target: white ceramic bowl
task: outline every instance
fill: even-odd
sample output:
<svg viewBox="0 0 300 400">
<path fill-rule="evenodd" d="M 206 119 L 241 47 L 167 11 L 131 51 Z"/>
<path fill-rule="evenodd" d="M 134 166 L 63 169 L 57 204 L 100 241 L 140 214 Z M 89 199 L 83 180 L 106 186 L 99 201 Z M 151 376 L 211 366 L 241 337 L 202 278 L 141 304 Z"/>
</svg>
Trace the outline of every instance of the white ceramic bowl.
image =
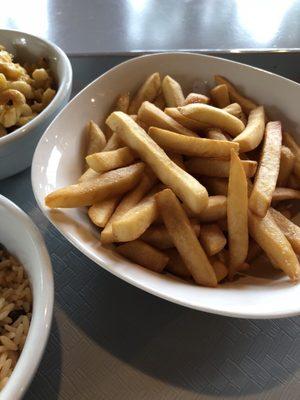
<svg viewBox="0 0 300 400">
<path fill-rule="evenodd" d="M 276 279 L 246 277 L 232 283 L 227 283 L 215 289 L 196 286 L 180 280 L 170 275 L 159 275 L 125 260 L 113 252 L 102 247 L 99 242 L 99 234 L 89 221 L 85 209 L 75 209 L 51 211 L 44 206 L 44 198 L 49 192 L 69 184 L 76 182 L 81 173 L 83 156 L 82 143 L 85 124 L 91 119 L 102 122 L 109 111 L 112 103 L 119 93 L 135 90 L 147 76 L 155 71 L 173 76 L 182 83 L 186 91 L 205 91 L 207 85 L 213 85 L 213 74 L 221 74 L 232 80 L 247 94 L 266 106 L 269 115 L 282 120 L 286 127 L 299 135 L 300 117 L 298 102 L 300 94 L 300 85 L 289 80 L 255 68 L 226 60 L 207 56 L 185 53 L 169 53 L 144 56 L 130 60 L 112 69 L 93 82 L 73 99 L 48 128 L 38 145 L 34 156 L 32 168 L 32 180 L 33 188 L 38 204 L 46 216 L 69 241 L 92 260 L 118 277 L 148 292 L 173 302 L 199 310 L 230 316 L 250 318 L 271 318 L 300 314 L 300 285 L 294 284 L 282 276 Z"/>
<path fill-rule="evenodd" d="M 12 254 L 17 257 L 24 266 L 30 280 L 33 296 L 33 309 L 32 318 L 28 335 L 23 350 L 15 368 L 5 387 L 1 392 L 1 400 L 18 400 L 23 396 L 34 375 L 42 356 L 50 331 L 52 316 L 54 296 L 54 289 L 51 262 L 43 239 L 37 228 L 28 216 L 18 207 L 8 199 L 0 195 L 0 241 L 7 249 Z"/>
<path fill-rule="evenodd" d="M 70 62 L 65 53 L 58 47 L 52 43 L 43 39 L 18 31 L 0 29 L 0 44 L 4 45 L 11 53 L 17 56 L 22 61 L 26 61 L 32 63 L 41 56 L 45 56 L 49 60 L 50 68 L 56 80 L 57 86 L 57 91 L 56 95 L 49 105 L 36 117 L 32 121 L 9 134 L 0 138 L 0 179 L 11 176 L 21 171 L 30 166 L 35 148 L 41 136 L 54 117 L 67 103 L 70 97 L 72 82 L 72 70 Z"/>
</svg>

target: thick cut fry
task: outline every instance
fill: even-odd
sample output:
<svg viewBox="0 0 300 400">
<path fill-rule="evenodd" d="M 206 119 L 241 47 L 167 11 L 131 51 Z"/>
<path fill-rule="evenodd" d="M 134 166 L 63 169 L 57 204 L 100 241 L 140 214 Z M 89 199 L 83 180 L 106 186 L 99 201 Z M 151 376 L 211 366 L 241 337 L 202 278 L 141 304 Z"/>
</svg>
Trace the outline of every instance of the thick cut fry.
<svg viewBox="0 0 300 400">
<path fill-rule="evenodd" d="M 223 108 L 229 105 L 230 103 L 230 101 L 228 89 L 226 85 L 225 84 L 221 84 L 216 86 L 210 91 L 211 97 L 216 106 L 220 108 Z"/>
<path fill-rule="evenodd" d="M 117 196 L 115 197 L 109 198 L 99 202 L 90 207 L 88 211 L 88 214 L 93 223 L 98 226 L 102 228 L 106 225 L 109 219 L 113 213 L 121 197 Z"/>
<path fill-rule="evenodd" d="M 159 225 L 156 225 L 149 227 L 143 234 L 140 238 L 151 245 L 160 249 L 166 249 L 174 247 L 174 244 L 168 232 L 164 226 Z M 191 221 L 191 224 L 194 230 L 197 237 L 199 236 L 200 230 L 200 226 L 198 223 L 194 222 Z"/>
<path fill-rule="evenodd" d="M 132 241 L 140 237 L 147 229 L 158 217 L 158 212 L 156 202 L 154 196 L 147 197 L 126 213 L 121 217 L 116 220 L 112 223 L 112 230 L 113 234 L 114 242 L 127 242 Z"/>
<path fill-rule="evenodd" d="M 165 100 L 168 107 L 176 107 L 181 106 L 184 104 L 185 98 L 180 84 L 175 80 L 168 75 L 163 79 L 162 84 L 162 91 L 164 95 Z"/>
<path fill-rule="evenodd" d="M 162 252 L 154 248 L 148 244 L 140 240 L 136 240 L 131 242 L 123 244 L 117 247 L 117 252 L 132 261 L 136 263 L 153 271 L 161 273 L 163 271 L 169 260 L 168 256 Z"/>
<path fill-rule="evenodd" d="M 117 99 L 116 102 L 114 111 L 121 111 L 125 113 L 128 113 L 129 104 L 130 102 L 130 98 L 129 93 L 123 93 L 125 94 L 120 94 Z"/>
<path fill-rule="evenodd" d="M 184 262 L 191 273 L 196 283 L 213 287 L 217 285 L 217 281 L 215 273 L 201 245 L 198 240 L 196 235 L 186 214 L 180 203 L 173 192 L 169 189 L 166 189 L 155 195 L 160 215 L 162 216 L 165 225 L 174 243 Z"/>
<path fill-rule="evenodd" d="M 140 179 L 144 168 L 144 163 L 141 162 L 136 164 L 105 173 L 94 179 L 86 181 L 59 189 L 47 195 L 45 202 L 46 205 L 51 208 L 68 208 L 86 206 L 92 205 L 106 198 L 116 196 L 126 192 L 134 187 Z"/>
<path fill-rule="evenodd" d="M 98 153 L 92 154 L 86 157 L 86 160 L 90 168 L 91 168 L 97 172 L 101 173 L 126 166 L 132 164 L 137 157 L 128 147 L 123 147 L 118 149 L 110 151 L 105 151 Z"/>
<path fill-rule="evenodd" d="M 230 161 L 226 160 L 219 159 L 197 158 L 192 158 L 185 163 L 187 169 L 190 173 L 195 174 L 213 177 L 219 177 L 224 178 L 229 177 L 230 165 Z M 241 160 L 241 163 L 244 169 L 245 173 L 247 177 L 252 177 L 255 175 L 257 167 L 257 162 L 249 160 Z M 224 143 L 230 143 L 229 141 Z"/>
<path fill-rule="evenodd" d="M 278 177 L 277 182 L 277 186 L 282 187 L 286 186 L 288 179 L 294 168 L 295 156 L 291 150 L 287 147 L 282 145 L 281 150 L 280 165 Z"/>
<path fill-rule="evenodd" d="M 209 224 L 207 225 L 203 225 L 201 226 L 200 237 L 200 241 L 205 251 L 208 256 L 212 256 L 218 253 L 225 247 L 227 241 L 222 231 L 217 224 Z"/>
<path fill-rule="evenodd" d="M 209 104 L 210 102 L 210 98 L 202 94 L 196 93 L 190 93 L 186 98 L 183 105 L 191 104 L 196 103 L 200 103 Z"/>
<path fill-rule="evenodd" d="M 211 126 L 210 125 L 196 121 L 186 117 L 182 114 L 181 114 L 177 108 L 171 108 L 166 108 L 164 109 L 164 113 L 171 117 L 174 120 L 182 126 L 192 131 L 198 132 L 199 130 L 203 130 L 208 128 Z M 173 131 L 174 131 L 174 129 L 168 128 L 163 128 L 165 129 L 169 129 Z M 196 136 L 198 135 L 193 135 Z"/>
<path fill-rule="evenodd" d="M 166 103 L 163 92 L 161 91 L 156 98 L 153 103 L 154 105 L 163 111 L 166 107 Z"/>
<path fill-rule="evenodd" d="M 88 155 L 102 151 L 106 144 L 106 139 L 104 134 L 100 128 L 94 121 L 90 121 L 88 125 L 87 136 L 87 148 L 86 155 Z"/>
<path fill-rule="evenodd" d="M 211 261 L 213 268 L 217 278 L 218 283 L 225 279 L 227 277 L 228 273 L 228 269 L 224 263 L 219 260 L 216 259 Z"/>
<path fill-rule="evenodd" d="M 257 104 L 248 98 L 247 98 L 240 94 L 233 84 L 223 77 L 216 74 L 215 79 L 216 84 L 221 85 L 219 84 L 224 84 L 227 86 L 229 94 L 230 100 L 233 102 L 239 103 L 243 110 L 247 115 L 255 108 L 257 107 Z"/>
<path fill-rule="evenodd" d="M 242 162 L 233 150 L 231 156 L 229 181 L 228 184 L 227 212 L 228 233 L 229 251 L 229 264 L 230 274 L 232 277 L 246 259 L 248 252 L 248 185 L 246 175 L 242 165 Z"/>
<path fill-rule="evenodd" d="M 197 134 L 182 125 L 161 110 L 152 103 L 146 101 L 142 105 L 139 110 L 138 115 L 138 119 L 145 123 L 147 127 L 153 126 L 161 128 L 166 129 L 189 136 L 197 136 Z"/>
<path fill-rule="evenodd" d="M 138 153 L 141 158 L 149 165 L 160 180 L 166 185 L 172 188 L 181 200 L 195 213 L 199 213 L 208 205 L 208 195 L 206 189 L 194 178 L 175 164 L 157 144 L 151 139 L 149 135 L 125 114 L 118 112 L 114 112 L 107 120 L 109 126 L 119 134 L 122 140 L 133 150 Z"/>
<path fill-rule="evenodd" d="M 108 140 L 106 145 L 103 149 L 103 151 L 110 151 L 115 150 L 123 146 L 121 141 L 117 134 L 118 133 L 112 133 L 111 137 Z"/>
<path fill-rule="evenodd" d="M 165 251 L 165 252 L 169 258 L 168 265 L 167 263 L 166 270 L 174 275 L 179 277 L 185 279 L 191 278 L 191 273 L 190 273 L 177 250 L 174 248 L 170 248 Z"/>
<path fill-rule="evenodd" d="M 221 195 L 218 195 L 214 196 L 209 196 L 208 206 L 199 214 L 197 215 L 194 214 L 189 210 L 185 208 L 185 209 L 187 213 L 190 217 L 194 217 L 201 222 L 213 222 L 217 221 L 226 217 L 227 213 L 227 200 L 226 196 Z"/>
<path fill-rule="evenodd" d="M 80 177 L 78 180 L 79 183 L 84 181 L 96 178 L 100 176 L 100 174 L 95 171 L 91 168 L 88 168 Z"/>
<path fill-rule="evenodd" d="M 228 179 L 224 178 L 211 177 L 207 177 L 201 176 L 200 178 L 201 182 L 207 189 L 210 195 L 218 195 L 227 196 L 228 188 Z"/>
<path fill-rule="evenodd" d="M 230 152 L 232 148 L 238 152 L 239 148 L 238 145 L 228 141 L 213 140 L 202 138 L 191 137 L 154 127 L 150 127 L 148 133 L 159 146 L 168 151 L 185 155 L 199 157 L 213 157 L 230 158 Z"/>
<path fill-rule="evenodd" d="M 207 138 L 212 140 L 216 140 L 227 141 L 228 139 L 228 137 L 223 133 L 222 132 L 219 128 L 214 128 L 216 129 L 209 129 L 207 133 Z"/>
<path fill-rule="evenodd" d="M 102 243 L 112 243 L 114 240 L 112 227 L 112 223 L 123 216 L 130 210 L 137 205 L 144 196 L 153 186 L 156 183 L 157 179 L 153 173 L 153 172 L 146 168 L 143 176 L 139 184 L 130 192 L 124 196 L 113 214 L 103 230 L 100 235 L 100 239 Z"/>
<path fill-rule="evenodd" d="M 290 200 L 300 200 L 300 190 L 297 190 L 289 188 L 276 188 L 273 193 L 272 200 L 272 202 Z"/>
<path fill-rule="evenodd" d="M 254 186 L 249 199 L 249 209 L 262 218 L 265 216 L 272 200 L 272 196 L 275 189 L 279 171 L 281 144 L 282 139 L 281 126 L 280 122 L 269 122 L 266 127 L 265 138 L 257 173 L 255 179 Z"/>
<path fill-rule="evenodd" d="M 293 153 L 295 156 L 294 168 L 293 171 L 295 175 L 299 178 L 300 178 L 300 148 L 299 146 L 294 139 L 289 133 L 285 132 L 283 134 L 283 144 L 289 148 Z"/>
<path fill-rule="evenodd" d="M 287 218 L 280 212 L 272 208 L 270 208 L 270 212 L 272 217 L 277 225 L 281 230 L 291 245 L 296 254 L 300 254 L 300 227 L 295 224 L 290 220 Z"/>
<path fill-rule="evenodd" d="M 137 114 L 139 109 L 141 106 L 143 102 L 147 101 L 152 102 L 157 96 L 160 90 L 161 86 L 161 81 L 160 76 L 158 72 L 156 72 L 149 76 L 147 79 L 135 95 L 130 104 L 128 110 L 128 114 Z"/>
<path fill-rule="evenodd" d="M 223 129 L 227 132 L 232 136 L 236 136 L 242 132 L 245 127 L 243 123 L 236 117 L 223 110 L 209 105 L 203 104 L 192 104 L 181 107 L 178 107 L 178 109 L 183 115 L 196 121 Z"/>
<path fill-rule="evenodd" d="M 298 259 L 289 242 L 286 238 L 281 230 L 275 222 L 270 212 L 268 211 L 265 217 L 261 218 L 257 216 L 249 210 L 248 214 L 249 232 L 252 237 L 264 251 L 267 255 L 274 267 L 283 270 L 292 280 L 296 280 L 300 278 L 300 268 Z"/>
<path fill-rule="evenodd" d="M 227 106 L 223 108 L 223 110 L 236 117 L 240 119 L 241 119 L 243 111 L 242 112 L 241 106 L 237 103 L 232 103 Z"/>
<path fill-rule="evenodd" d="M 264 108 L 261 106 L 256 108 L 251 111 L 248 118 L 248 122 L 243 132 L 238 135 L 233 141 L 239 143 L 240 147 L 240 152 L 246 152 L 251 151 L 258 147 L 261 142 L 263 138 L 265 127 L 265 115 Z"/>
</svg>

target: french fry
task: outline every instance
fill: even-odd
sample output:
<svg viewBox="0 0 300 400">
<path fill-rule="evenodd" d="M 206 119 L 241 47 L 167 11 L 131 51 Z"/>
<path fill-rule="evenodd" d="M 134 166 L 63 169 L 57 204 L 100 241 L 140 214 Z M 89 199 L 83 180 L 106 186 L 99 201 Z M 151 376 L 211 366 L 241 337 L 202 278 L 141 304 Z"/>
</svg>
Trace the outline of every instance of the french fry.
<svg viewBox="0 0 300 400">
<path fill-rule="evenodd" d="M 154 127 L 150 127 L 148 133 L 151 138 L 161 147 L 165 150 L 185 155 L 199 157 L 213 157 L 230 158 L 230 151 L 233 149 L 238 152 L 239 146 L 231 142 L 227 141 L 214 140 L 202 138 L 191 137 Z"/>
<path fill-rule="evenodd" d="M 110 219 L 107 223 L 105 227 L 102 231 L 100 235 L 100 239 L 102 243 L 112 243 L 114 240 L 112 226 L 113 222 L 120 218 L 137 205 L 144 196 L 153 186 L 156 183 L 157 179 L 153 173 L 153 172 L 146 168 L 143 176 L 139 184 L 131 191 L 124 196 L 117 207 Z"/>
<path fill-rule="evenodd" d="M 188 279 L 191 278 L 191 273 L 190 273 L 177 250 L 175 248 L 171 248 L 166 250 L 165 251 L 165 252 L 169 258 L 168 264 L 167 265 L 165 269 L 174 275 L 184 279 Z"/>
<path fill-rule="evenodd" d="M 264 108 L 261 106 L 256 108 L 251 111 L 248 118 L 248 122 L 243 132 L 239 134 L 239 135 L 235 137 L 234 142 L 239 143 L 240 147 L 240 152 L 246 152 L 251 151 L 258 147 L 261 142 L 262 141 L 265 129 L 265 117 Z"/>
<path fill-rule="evenodd" d="M 274 209 L 275 208 L 270 208 L 270 213 L 273 219 L 285 236 L 290 243 L 292 247 L 296 254 L 300 254 L 300 227 L 295 224 L 287 218 L 280 212 Z"/>
<path fill-rule="evenodd" d="M 227 106 L 223 108 L 223 110 L 236 117 L 240 119 L 241 119 L 243 111 L 242 110 L 241 106 L 237 103 L 232 103 Z"/>
<path fill-rule="evenodd" d="M 182 107 L 178 107 L 178 110 L 185 116 L 199 122 L 203 123 L 223 129 L 227 132 L 232 136 L 236 136 L 242 132 L 245 127 L 243 123 L 236 117 L 223 110 L 209 105 L 203 104 L 190 104 Z"/>
<path fill-rule="evenodd" d="M 195 174 L 213 177 L 219 177 L 224 178 L 229 177 L 230 165 L 230 161 L 221 159 L 213 158 L 190 158 L 185 164 L 187 169 L 189 173 Z M 255 175 L 257 167 L 257 162 L 250 160 L 241 160 L 241 163 L 244 169 L 245 173 L 247 177 L 252 177 Z M 230 143 L 229 141 L 224 143 Z"/>
<path fill-rule="evenodd" d="M 191 273 L 196 283 L 207 286 L 217 287 L 217 279 L 214 271 L 201 245 L 198 240 L 196 235 L 186 214 L 175 195 L 170 189 L 166 189 L 155 195 L 156 200 L 160 215 L 162 216 L 164 223 L 174 243 L 184 262 Z"/>
<path fill-rule="evenodd" d="M 233 102 L 240 104 L 244 112 L 248 115 L 253 109 L 257 107 L 257 104 L 248 98 L 247 98 L 240 94 L 234 85 L 225 78 L 221 76 L 217 75 L 216 74 L 215 79 L 216 84 L 221 85 L 219 84 L 224 84 L 227 86 L 229 94 L 230 100 Z"/>
<path fill-rule="evenodd" d="M 128 114 L 137 114 L 139 109 L 143 102 L 147 101 L 152 102 L 157 96 L 160 90 L 161 86 L 161 81 L 160 76 L 158 72 L 156 72 L 149 76 L 147 79 L 137 92 L 133 98 L 129 106 L 128 110 Z"/>
<path fill-rule="evenodd" d="M 229 105 L 230 103 L 230 101 L 228 89 L 226 85 L 225 84 L 221 84 L 216 86 L 210 91 L 211 97 L 216 106 L 220 108 L 223 108 Z"/>
<path fill-rule="evenodd" d="M 146 243 L 141 240 L 136 240 L 121 245 L 116 248 L 117 252 L 123 256 L 134 262 L 155 272 L 161 273 L 163 271 L 169 260 L 168 256 L 165 254 Z"/>
<path fill-rule="evenodd" d="M 96 225 L 102 228 L 104 227 L 113 213 L 121 197 L 117 196 L 116 197 L 112 197 L 101 201 L 91 206 L 88 211 L 88 214 L 92 222 Z"/>
<path fill-rule="evenodd" d="M 249 241 L 248 250 L 248 254 L 246 260 L 247 263 L 250 263 L 255 259 L 262 253 L 262 249 L 260 247 L 254 240 L 250 238 Z"/>
<path fill-rule="evenodd" d="M 114 132 L 110 138 L 108 140 L 106 145 L 103 149 L 103 151 L 110 151 L 115 150 L 123 146 L 121 141 L 118 136 L 117 133 Z"/>
<path fill-rule="evenodd" d="M 210 102 L 210 98 L 202 94 L 196 93 L 190 93 L 186 98 L 183 105 L 191 104 L 196 103 L 200 103 L 209 104 Z"/>
<path fill-rule="evenodd" d="M 294 139 L 289 133 L 285 132 L 283 134 L 283 144 L 289 148 L 293 153 L 295 156 L 294 168 L 293 171 L 295 175 L 299 178 L 300 178 L 300 150 L 299 146 Z"/>
<path fill-rule="evenodd" d="M 164 226 L 158 225 L 152 225 L 142 234 L 141 239 L 153 246 L 158 248 L 159 249 L 168 249 L 174 247 L 174 244 L 168 232 Z M 200 226 L 198 223 L 194 222 L 191 221 L 191 224 L 194 230 L 197 237 L 199 236 L 200 230 Z"/>
<path fill-rule="evenodd" d="M 154 105 L 163 111 L 166 107 L 166 103 L 163 92 L 161 91 L 156 98 L 153 103 Z"/>
<path fill-rule="evenodd" d="M 126 192 L 134 187 L 140 179 L 144 168 L 144 163 L 140 162 L 127 167 L 122 168 L 102 174 L 97 178 L 72 185 L 59 189 L 47 195 L 45 199 L 45 204 L 50 208 L 68 208 L 86 206 L 92 205 L 106 198 L 116 196 Z"/>
<path fill-rule="evenodd" d="M 265 216 L 266 217 L 260 218 L 249 210 L 248 213 L 248 217 L 249 231 L 252 238 L 254 239 L 267 255 L 274 267 L 282 270 L 289 276 L 291 280 L 296 280 L 300 278 L 300 268 L 298 259 L 291 245 L 272 217 L 272 216 L 269 210 Z"/>
<path fill-rule="evenodd" d="M 215 272 L 218 283 L 222 281 L 227 277 L 228 273 L 228 269 L 224 263 L 217 259 L 216 260 L 212 260 L 211 263 Z"/>
<path fill-rule="evenodd" d="M 121 139 L 144 160 L 149 165 L 160 180 L 166 185 L 172 188 L 178 196 L 193 212 L 198 213 L 208 205 L 208 195 L 206 189 L 194 178 L 175 164 L 157 144 L 151 139 L 149 135 L 125 114 L 118 112 L 113 112 L 107 120 L 108 125 L 119 134 Z"/>
<path fill-rule="evenodd" d="M 273 202 L 289 200 L 300 200 L 300 190 L 297 190 L 289 188 L 275 188 L 274 193 L 273 191 L 272 202 Z"/>
<path fill-rule="evenodd" d="M 161 128 L 166 129 L 189 136 L 197 136 L 197 134 L 182 125 L 161 110 L 153 104 L 149 102 L 145 101 L 140 108 L 138 114 L 138 119 L 146 124 L 147 127 L 153 126 Z"/>
<path fill-rule="evenodd" d="M 182 126 L 183 126 L 188 129 L 195 132 L 209 128 L 211 126 L 208 124 L 199 122 L 186 117 L 180 113 L 178 109 L 174 108 L 170 107 L 172 108 L 166 108 L 164 109 L 164 113 L 166 114 Z M 170 128 L 172 127 L 168 128 L 164 128 L 164 129 L 168 129 L 173 131 L 175 130 Z"/>
<path fill-rule="evenodd" d="M 106 139 L 104 134 L 100 128 L 95 122 L 91 120 L 88 125 L 87 130 L 87 148 L 86 155 L 88 155 L 102 151 L 106 144 Z"/>
<path fill-rule="evenodd" d="M 279 171 L 277 182 L 277 186 L 282 187 L 286 186 L 288 179 L 294 168 L 295 156 L 291 150 L 287 147 L 283 145 L 281 148 L 280 166 Z"/>
<path fill-rule="evenodd" d="M 182 169 L 185 170 L 186 170 L 182 155 L 174 153 L 168 153 L 169 158 L 178 166 Z"/>
<path fill-rule="evenodd" d="M 300 190 L 300 179 L 293 173 L 289 176 L 287 184 L 288 187 L 296 190 Z"/>
<path fill-rule="evenodd" d="M 228 227 L 227 218 L 225 218 L 218 220 L 217 223 L 221 230 L 226 232 L 228 231 Z"/>
<path fill-rule="evenodd" d="M 225 141 L 229 140 L 227 136 L 223 133 L 222 132 L 219 128 L 214 128 L 216 129 L 209 129 L 207 133 L 207 138 L 213 140 L 218 140 Z"/>
<path fill-rule="evenodd" d="M 272 196 L 275 189 L 279 171 L 281 144 L 282 139 L 281 126 L 280 122 L 267 122 L 265 134 L 265 138 L 257 173 L 254 184 L 249 200 L 249 209 L 262 218 L 266 215 L 267 211 L 270 206 L 272 200 Z"/>
<path fill-rule="evenodd" d="M 80 177 L 78 180 L 78 183 L 80 183 L 84 181 L 96 178 L 100 176 L 101 175 L 92 169 L 93 168 L 88 168 Z"/>
<path fill-rule="evenodd" d="M 212 256 L 220 252 L 225 246 L 227 241 L 226 238 L 221 230 L 217 224 L 209 224 L 205 225 L 205 224 L 201 226 L 200 235 L 200 241 L 205 251 L 208 256 Z"/>
<path fill-rule="evenodd" d="M 90 155 L 86 157 L 86 160 L 90 168 L 91 168 L 97 172 L 100 173 L 127 166 L 133 163 L 136 158 L 137 158 L 135 154 L 127 147 L 123 147 L 118 149 L 110 151 L 104 151 L 99 153 L 95 153 Z"/>
<path fill-rule="evenodd" d="M 227 200 L 226 196 L 221 195 L 217 195 L 215 196 L 209 196 L 208 206 L 199 214 L 193 214 L 191 211 L 184 207 L 189 217 L 194 218 L 192 217 L 196 218 L 201 222 L 206 222 L 204 223 L 214 222 L 218 221 L 226 217 L 227 213 Z"/>
<path fill-rule="evenodd" d="M 129 93 L 123 93 L 125 94 L 120 94 L 117 99 L 116 102 L 114 111 L 121 111 L 125 113 L 128 113 L 129 104 L 130 102 L 130 98 Z"/>
<path fill-rule="evenodd" d="M 183 105 L 185 100 L 182 90 L 181 85 L 175 80 L 168 75 L 166 75 L 163 80 L 162 83 L 162 91 L 164 95 L 165 100 L 168 107 L 177 107 Z"/>
<path fill-rule="evenodd" d="M 248 252 L 248 217 L 247 213 L 248 209 L 248 185 L 245 172 L 241 161 L 234 151 L 231 152 L 230 171 L 228 186 L 227 211 L 228 234 L 229 252 L 229 266 L 230 274 L 232 277 L 246 259 Z"/>
<path fill-rule="evenodd" d="M 227 196 L 228 188 L 228 179 L 224 178 L 211 177 L 207 177 L 201 176 L 200 180 L 202 184 L 206 187 L 210 195 L 218 195 Z"/>
</svg>

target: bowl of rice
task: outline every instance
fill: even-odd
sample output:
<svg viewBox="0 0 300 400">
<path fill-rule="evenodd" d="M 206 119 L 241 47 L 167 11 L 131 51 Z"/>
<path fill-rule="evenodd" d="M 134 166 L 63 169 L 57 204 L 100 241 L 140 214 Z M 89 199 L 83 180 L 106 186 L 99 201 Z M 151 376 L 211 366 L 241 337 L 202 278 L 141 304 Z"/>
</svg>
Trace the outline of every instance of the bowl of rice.
<svg viewBox="0 0 300 400">
<path fill-rule="evenodd" d="M 54 289 L 51 262 L 43 239 L 37 228 L 31 220 L 24 212 L 8 199 L 0 195 L 0 328 L 0 398 L 4 400 L 19 399 L 23 396 L 37 369 L 47 342 L 51 325 L 54 296 Z"/>
</svg>

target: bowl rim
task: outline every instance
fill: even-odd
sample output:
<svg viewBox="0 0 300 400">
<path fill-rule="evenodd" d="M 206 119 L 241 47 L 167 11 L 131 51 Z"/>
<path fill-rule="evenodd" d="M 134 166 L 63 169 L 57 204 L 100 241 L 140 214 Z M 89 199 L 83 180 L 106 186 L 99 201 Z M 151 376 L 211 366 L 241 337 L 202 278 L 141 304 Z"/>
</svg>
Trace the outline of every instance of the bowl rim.
<svg viewBox="0 0 300 400">
<path fill-rule="evenodd" d="M 29 330 L 24 347 L 11 376 L 1 392 L 1 399 L 5 400 L 16 399 L 20 399 L 25 393 L 34 376 L 43 355 L 48 339 L 50 331 L 53 313 L 54 297 L 54 284 L 52 266 L 48 251 L 43 238 L 37 227 L 26 213 L 10 200 L 0 194 L 0 203 L 12 217 L 17 220 L 23 230 L 26 230 L 35 245 L 35 252 L 37 252 L 39 268 L 37 268 L 39 285 L 41 285 L 43 296 L 38 299 L 33 298 L 33 307 L 32 318 Z M 40 302 L 37 305 L 36 301 Z"/>
<path fill-rule="evenodd" d="M 0 36 L 2 32 L 6 32 L 23 35 L 45 43 L 48 47 L 53 48 L 56 53 L 57 57 L 61 59 L 63 64 L 64 69 L 58 89 L 54 97 L 47 107 L 34 118 L 23 126 L 4 136 L 0 138 L 0 147 L 13 141 L 25 135 L 30 131 L 34 129 L 45 119 L 51 116 L 52 112 L 59 107 L 64 97 L 66 90 L 71 86 L 72 82 L 72 77 L 73 73 L 71 64 L 69 59 L 63 50 L 54 43 L 39 36 L 33 35 L 22 31 L 10 29 L 0 29 Z"/>
</svg>

